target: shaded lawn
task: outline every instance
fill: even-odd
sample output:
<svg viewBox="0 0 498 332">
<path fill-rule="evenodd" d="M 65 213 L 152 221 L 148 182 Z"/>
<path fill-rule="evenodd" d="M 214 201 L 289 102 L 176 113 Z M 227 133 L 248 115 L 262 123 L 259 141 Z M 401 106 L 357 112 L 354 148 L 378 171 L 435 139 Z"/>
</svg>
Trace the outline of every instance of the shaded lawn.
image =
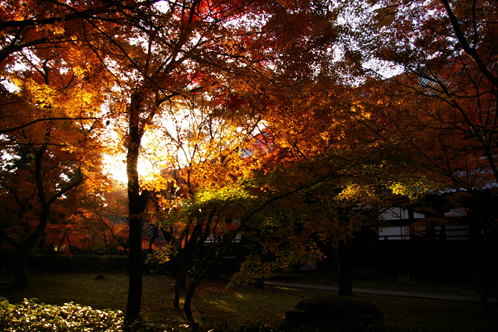
<svg viewBox="0 0 498 332">
<path fill-rule="evenodd" d="M 336 295 L 332 292 L 297 289 L 281 287 L 268 287 L 262 290 L 247 286 L 238 286 L 227 289 L 225 281 L 211 280 L 202 283 L 195 295 L 193 306 L 195 317 L 204 327 L 229 327 L 233 328 L 257 322 L 265 324 L 278 324 L 283 322 L 286 310 L 290 309 L 302 299 L 320 295 Z M 494 306 L 488 314 L 484 313 L 478 303 L 468 303 L 366 295 L 360 294 L 352 296 L 356 299 L 368 301 L 377 305 L 384 312 L 385 322 L 390 326 L 413 331 L 495 331 L 498 324 L 498 308 Z M 11 303 L 19 303 L 25 298 L 39 298 L 42 302 L 59 305 L 70 301 L 83 305 L 88 305 L 98 309 L 112 309 L 125 311 L 127 296 L 128 277 L 124 274 L 106 274 L 104 280 L 96 280 L 96 274 L 32 274 L 30 281 L 30 289 L 19 291 L 9 290 L 11 276 L 0 275 L 0 296 L 6 297 Z M 173 279 L 163 276 L 144 276 L 144 290 L 142 312 L 146 319 L 160 323 L 179 324 L 185 322 L 183 312 L 175 309 L 172 305 L 173 299 Z"/>
<path fill-rule="evenodd" d="M 452 295 L 475 297 L 480 297 L 481 295 L 476 286 L 472 285 L 431 284 L 423 283 L 411 282 L 408 284 L 400 284 L 395 280 L 387 280 L 367 278 L 354 278 L 352 284 L 354 288 L 377 290 L 386 290 L 404 292 L 406 292 Z M 311 274 L 303 276 L 303 275 L 296 274 L 295 276 L 281 281 L 300 284 L 308 284 L 326 286 L 338 286 L 338 282 L 331 282 L 329 276 L 325 274 Z M 279 281 L 277 276 L 277 281 Z"/>
<path fill-rule="evenodd" d="M 438 294 L 453 295 L 473 297 L 479 297 L 482 295 L 475 286 L 470 285 L 466 286 L 456 285 L 432 284 L 417 283 L 413 282 L 406 284 L 400 284 L 396 281 L 390 280 L 374 280 L 365 279 L 359 280 L 354 284 L 354 287 L 368 289 L 397 291 L 404 292 L 426 293 L 433 294 Z"/>
</svg>

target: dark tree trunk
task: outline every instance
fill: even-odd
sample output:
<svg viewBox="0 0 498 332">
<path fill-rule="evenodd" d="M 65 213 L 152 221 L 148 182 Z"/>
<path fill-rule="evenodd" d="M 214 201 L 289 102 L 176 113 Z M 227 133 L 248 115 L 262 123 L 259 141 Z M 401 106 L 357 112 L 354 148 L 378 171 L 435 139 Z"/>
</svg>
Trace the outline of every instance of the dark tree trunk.
<svg viewBox="0 0 498 332">
<path fill-rule="evenodd" d="M 259 289 L 264 289 L 264 279 L 262 278 L 258 278 L 254 283 L 254 288 Z"/>
<path fill-rule="evenodd" d="M 185 297 L 184 310 L 187 319 L 194 327 L 196 326 L 191 307 L 192 300 L 195 290 L 199 285 L 206 277 L 218 263 L 221 258 L 227 253 L 230 247 L 231 242 L 235 233 L 230 237 L 228 237 L 221 242 L 216 245 L 213 245 L 201 263 L 192 281 L 189 286 Z M 213 260 L 208 263 L 207 259 L 210 255 L 216 253 Z M 201 243 L 203 243 L 206 237 L 204 237 Z M 221 247 L 222 249 L 218 251 Z"/>
<path fill-rule="evenodd" d="M 185 297 L 184 308 L 184 312 L 189 323 L 195 324 L 195 320 L 193 314 L 191 306 L 193 296 L 196 289 L 216 264 L 221 256 L 219 254 L 212 262 L 206 265 L 202 263 L 193 279 L 188 288 Z"/>
<path fill-rule="evenodd" d="M 496 289 L 496 279 L 498 276 L 498 231 L 495 230 L 495 216 L 490 212 L 490 208 L 484 203 L 487 200 L 480 197 L 481 192 L 473 192 L 472 194 L 474 206 L 473 208 L 475 215 L 472 219 L 476 224 L 482 233 L 482 240 L 485 245 L 487 256 L 483 275 L 480 281 L 481 295 L 481 306 L 486 312 L 489 308 L 489 303 L 488 301 L 490 296 L 498 296 Z"/>
<path fill-rule="evenodd" d="M 34 231 L 30 234 L 26 241 L 22 244 L 18 243 L 15 246 L 18 252 L 18 259 L 15 266 L 13 288 L 17 289 L 28 288 L 28 265 L 29 255 L 31 251 L 35 246 L 38 241 L 42 235 L 46 226 L 48 222 L 48 216 L 50 211 L 50 207 L 52 202 L 47 202 L 44 200 L 42 200 L 42 211 L 40 216 L 40 220 L 37 226 Z"/>
<path fill-rule="evenodd" d="M 34 150 L 35 154 L 35 171 L 34 175 L 37 189 L 37 194 L 41 207 L 41 212 L 39 216 L 39 221 L 36 227 L 28 237 L 25 242 L 21 244 L 8 236 L 5 232 L 1 232 L 3 237 L 18 250 L 18 261 L 15 270 L 15 277 L 13 285 L 14 288 L 28 288 L 28 273 L 27 269 L 28 265 L 29 254 L 43 235 L 48 222 L 51 206 L 52 203 L 60 197 L 83 182 L 83 177 L 81 173 L 81 169 L 78 169 L 78 172 L 75 178 L 65 187 L 60 190 L 50 198 L 46 196 L 45 191 L 43 165 L 43 157 L 46 152 L 46 146 L 42 146 L 39 150 Z"/>
<path fill-rule="evenodd" d="M 125 325 L 128 326 L 139 318 L 141 309 L 142 291 L 142 226 L 143 214 L 146 208 L 148 200 L 149 192 L 145 190 L 141 192 L 139 183 L 138 168 L 139 149 L 141 144 L 141 139 L 144 133 L 140 126 L 140 117 L 142 97 L 139 91 L 132 96 L 129 115 L 129 129 L 127 158 L 128 191 L 129 225 L 129 286 L 127 306 L 125 318 Z"/>
<path fill-rule="evenodd" d="M 334 250 L 333 250 L 332 269 L 330 277 L 330 280 L 334 282 L 338 282 L 339 280 L 339 259 L 337 251 L 337 249 L 336 249 Z"/>
<path fill-rule="evenodd" d="M 496 238 L 492 230 L 486 239 L 486 241 L 488 254 L 485 271 L 483 277 L 481 281 L 481 305 L 484 311 L 489 311 L 489 298 L 494 296 L 498 296 L 498 292 L 496 292 L 496 282 L 498 275 L 498 246 Z"/>
<path fill-rule="evenodd" d="M 0 229 L 0 237 L 6 240 L 10 244 L 17 250 L 17 254 L 18 256 L 14 266 L 14 280 L 12 288 L 17 289 L 28 288 L 28 275 L 27 268 L 29 253 L 24 247 L 23 245 L 16 241 L 12 238 L 4 231 Z"/>
<path fill-rule="evenodd" d="M 142 288 L 142 254 L 141 245 L 142 237 L 141 218 L 130 218 L 129 235 L 129 288 L 125 322 L 130 323 L 130 324 L 138 318 L 141 310 Z"/>
<path fill-rule="evenodd" d="M 349 264 L 349 260 L 348 245 L 339 240 L 337 243 L 338 265 L 339 273 L 339 288 L 338 295 L 345 296 L 352 295 L 352 283 Z"/>
<path fill-rule="evenodd" d="M 191 305 L 192 300 L 194 292 L 197 287 L 200 283 L 201 279 L 197 278 L 192 281 L 192 282 L 189 286 L 186 294 L 184 306 L 184 311 L 187 319 L 189 323 L 195 323 L 194 317 L 192 312 Z"/>
<path fill-rule="evenodd" d="M 16 246 L 18 253 L 18 260 L 15 267 L 14 277 L 13 288 L 17 289 L 28 288 L 28 265 L 29 255 L 31 251 L 35 246 L 37 242 L 41 237 L 48 222 L 48 217 L 50 209 L 51 202 L 47 202 L 42 200 L 42 211 L 40 216 L 40 220 L 36 228 L 29 236 L 25 242 Z"/>
<path fill-rule="evenodd" d="M 175 293 L 174 306 L 179 307 L 181 291 L 186 289 L 186 277 L 189 271 L 192 267 L 196 257 L 198 250 L 198 246 L 202 246 L 202 243 L 204 243 L 204 239 L 202 237 L 202 224 L 197 224 L 190 235 L 187 231 L 183 236 L 185 243 L 184 247 L 181 251 L 179 259 L 179 265 L 177 271 L 175 287 Z"/>
<path fill-rule="evenodd" d="M 45 248 L 46 242 L 46 234 L 47 233 L 43 232 L 38 243 L 37 247 L 42 250 Z"/>
<path fill-rule="evenodd" d="M 180 271 L 179 271 L 176 277 L 176 280 L 174 288 L 175 292 L 174 305 L 174 307 L 179 308 L 180 304 L 180 300 L 181 292 L 186 289 L 186 272 Z"/>
<path fill-rule="evenodd" d="M 14 274 L 14 281 L 12 285 L 12 289 L 24 289 L 28 287 L 28 269 L 29 251 L 24 248 L 18 248 L 18 256 L 15 267 Z"/>
</svg>

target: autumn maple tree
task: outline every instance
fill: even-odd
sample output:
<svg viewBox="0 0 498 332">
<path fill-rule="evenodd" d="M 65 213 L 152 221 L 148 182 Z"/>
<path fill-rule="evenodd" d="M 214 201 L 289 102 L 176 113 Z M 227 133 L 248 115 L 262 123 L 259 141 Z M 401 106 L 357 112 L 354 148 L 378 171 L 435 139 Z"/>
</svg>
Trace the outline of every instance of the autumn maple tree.
<svg viewBox="0 0 498 332">
<path fill-rule="evenodd" d="M 83 103 L 84 107 L 74 105 L 80 98 L 69 98 L 65 101 L 46 98 L 31 101 L 39 110 L 31 113 L 32 118 L 18 117 L 19 123 L 3 123 L 2 133 L 10 133 L 53 120 L 56 127 L 64 124 L 64 120 L 85 122 L 83 130 L 88 130 L 85 120 L 93 120 L 92 111 L 99 117 L 106 117 L 105 122 L 120 135 L 126 159 L 128 178 L 128 207 L 130 231 L 130 289 L 126 321 L 130 322 L 139 316 L 141 299 L 141 269 L 142 223 L 151 189 L 141 188 L 137 168 L 144 134 L 162 121 L 160 115 L 170 107 L 190 99 L 197 91 L 202 91 L 204 99 L 215 98 L 220 90 L 226 94 L 219 96 L 219 101 L 236 102 L 228 86 L 237 80 L 237 88 L 258 90 L 261 82 L 268 86 L 277 83 L 271 69 L 281 61 L 293 66 L 293 71 L 302 70 L 301 77 L 312 70 L 312 65 L 325 49 L 332 35 L 326 6 L 318 2 L 310 3 L 306 2 L 279 4 L 268 1 L 245 2 L 205 1 L 147 2 L 126 1 L 117 3 L 104 1 L 67 4 L 56 1 L 33 1 L 27 2 L 10 2 L 2 7 L 2 37 L 1 64 L 7 78 L 17 63 L 24 62 L 42 77 L 49 78 L 48 71 L 57 71 L 66 78 L 58 83 L 76 88 L 76 82 L 93 82 L 92 88 L 78 90 L 96 96 L 102 91 L 107 91 L 106 101 Z M 80 114 L 60 114 L 48 117 L 42 115 L 45 108 L 55 110 L 76 110 Z M 54 82 L 36 82 L 42 89 Z M 18 86 L 27 84 L 26 76 Z M 53 56 L 58 52 L 65 52 L 63 56 Z"/>
<path fill-rule="evenodd" d="M 272 83 L 269 64 L 285 57 L 295 56 L 294 63 L 310 64 L 313 58 L 301 56 L 317 45 L 325 45 L 330 35 L 329 26 L 324 15 L 327 10 L 318 3 L 312 4 L 305 2 L 283 6 L 272 2 L 179 1 L 159 7 L 152 5 L 143 11 L 135 26 L 129 26 L 120 34 L 110 33 L 105 36 L 105 49 L 100 42 L 90 43 L 91 47 L 102 52 L 105 57 L 115 62 L 107 67 L 114 74 L 120 91 L 110 103 L 110 117 L 125 125 L 116 125 L 121 127 L 127 163 L 130 235 L 130 287 L 126 321 L 133 321 L 140 313 L 141 293 L 141 270 L 142 218 L 152 190 L 141 188 L 136 164 L 140 155 L 142 139 L 147 131 L 160 123 L 162 113 L 172 106 L 187 99 L 193 100 L 192 95 L 201 90 L 207 96 L 220 85 L 229 84 L 236 79 L 253 88 L 261 81 Z M 309 35 L 310 30 L 327 31 L 325 35 Z M 304 24 L 290 24 L 296 22 Z"/>
<path fill-rule="evenodd" d="M 348 12 L 362 13 L 346 24 L 352 37 L 347 44 L 348 54 L 361 69 L 364 93 L 358 96 L 358 109 L 350 114 L 389 143 L 392 150 L 411 159 L 412 166 L 423 170 L 437 182 L 451 191 L 463 191 L 475 198 L 473 205 L 479 213 L 472 220 L 482 231 L 488 247 L 489 264 L 487 268 L 488 282 L 490 275 L 496 274 L 497 241 L 496 220 L 481 199 L 482 191 L 496 186 L 498 179 L 496 156 L 497 119 L 496 114 L 498 74 L 496 70 L 497 49 L 495 41 L 497 34 L 496 25 L 497 9 L 494 3 L 487 1 L 459 1 L 436 0 L 432 1 L 378 1 L 370 8 L 371 2 L 359 2 L 352 6 L 344 4 Z"/>
<path fill-rule="evenodd" d="M 115 15 L 116 9 L 111 12 L 107 4 L 97 2 L 73 7 L 54 1 L 48 2 L 38 1 L 22 2 L 3 2 L 0 11 L 1 18 L 0 63 L 2 82 L 2 117 L 0 125 L 2 136 L 2 199 L 14 202 L 8 218 L 2 226 L 2 236 L 18 249 L 19 255 L 15 286 L 24 288 L 27 284 L 26 266 L 28 254 L 43 234 L 54 206 L 60 203 L 68 192 L 90 177 L 97 183 L 99 177 L 98 160 L 101 148 L 96 140 L 98 129 L 101 123 L 98 118 L 107 84 L 106 71 L 99 65 L 101 61 L 96 53 L 83 45 L 104 25 L 102 19 L 105 15 Z M 24 232 L 10 232 L 21 224 L 25 225 Z"/>
<path fill-rule="evenodd" d="M 182 246 L 180 253 L 187 264 L 186 269 L 192 269 L 192 261 L 195 257 L 200 261 L 192 271 L 193 276 L 185 296 L 184 309 L 187 319 L 191 322 L 195 322 L 191 306 L 194 293 L 198 285 L 220 265 L 223 257 L 229 254 L 239 236 L 248 239 L 255 230 L 259 231 L 269 224 L 269 218 L 265 217 L 266 213 L 279 210 L 271 208 L 278 202 L 310 185 L 309 183 L 295 186 L 285 186 L 281 189 L 277 179 L 282 180 L 282 170 L 275 170 L 268 175 L 273 181 L 266 177 L 258 178 L 238 175 L 237 180 L 226 181 L 222 187 L 205 187 L 198 191 L 188 200 L 183 202 L 183 208 L 175 214 L 179 223 L 178 227 L 181 231 L 179 239 Z M 286 244 L 286 250 L 281 249 L 280 254 L 286 253 L 284 258 L 272 267 L 283 267 L 287 264 L 313 260 L 320 255 L 308 238 L 296 239 L 288 232 L 283 232 L 279 240 L 271 240 L 272 244 L 283 240 Z M 253 263 L 251 267 L 240 272 L 246 279 L 264 274 L 255 272 Z M 254 262 L 253 256 L 248 258 L 246 266 Z M 277 185 L 272 188 L 271 183 L 275 181 Z M 256 241 L 262 241 L 264 237 L 260 237 Z M 232 169 L 231 174 L 235 174 Z M 288 224 L 283 228 L 288 228 Z"/>
<path fill-rule="evenodd" d="M 124 185 L 110 180 L 110 184 L 103 183 L 97 187 L 88 187 L 85 185 L 78 188 L 76 197 L 79 201 L 79 205 L 82 212 L 79 218 L 83 219 L 80 227 L 84 229 L 90 241 L 90 250 L 94 249 L 96 245 L 108 252 L 116 251 L 118 248 L 123 251 L 129 247 L 127 242 L 128 234 L 126 194 L 124 189 Z"/>
<path fill-rule="evenodd" d="M 209 237 L 216 238 L 189 288 L 185 308 L 188 319 L 193 320 L 190 304 L 194 290 L 214 265 L 207 257 L 219 260 L 230 248 L 231 241 L 242 231 L 253 238 L 273 237 L 265 250 L 251 254 L 252 264 L 265 271 L 252 274 L 257 280 L 270 270 L 260 258 L 283 247 L 280 265 L 290 263 L 293 249 L 302 253 L 301 258 L 321 257 L 313 245 L 304 244 L 313 237 L 332 242 L 343 253 L 356 230 L 365 225 L 377 227 L 376 212 L 387 204 L 385 192 L 408 195 L 431 188 L 419 165 L 464 187 L 488 184 L 491 173 L 498 179 L 495 163 L 496 87 L 494 25 L 487 23 L 497 10 L 486 1 L 463 1 L 453 4 L 446 1 L 378 1 L 350 2 L 238 0 L 119 1 L 58 2 L 60 1 L 9 1 L 0 10 L 0 54 L 2 118 L 0 124 L 2 146 L 2 199 L 16 203 L 17 211 L 9 211 L 8 226 L 34 228 L 35 232 L 24 245 L 14 241 L 6 226 L 1 234 L 27 254 L 43 233 L 53 204 L 63 203 L 67 193 L 85 180 L 86 216 L 93 214 L 105 230 L 101 234 L 115 236 L 111 219 L 111 198 L 102 189 L 91 191 L 102 183 L 98 159 L 102 154 L 123 156 L 127 173 L 127 208 L 119 212 L 127 215 L 128 238 L 119 240 L 129 248 L 130 270 L 126 323 L 131 324 L 140 314 L 142 291 L 142 246 L 145 221 L 158 224 L 181 258 L 176 287 L 180 287 L 196 253 Z M 154 177 L 139 176 L 138 163 L 144 157 L 162 171 Z M 371 66 L 385 63 L 404 74 L 381 79 Z M 283 211 L 291 207 L 302 231 L 294 236 Z M 352 287 L 344 275 L 341 294 L 347 294 Z M 270 212 L 272 217 L 262 217 L 264 211 Z"/>
<path fill-rule="evenodd" d="M 87 149 L 92 150 L 92 141 L 89 137 L 90 134 L 85 126 L 59 121 L 55 123 L 48 121 L 44 121 L 33 125 L 25 129 L 10 132 L 2 137 L 2 174 L 1 178 L 2 192 L 2 199 L 6 207 L 5 215 L 2 221 L 1 235 L 9 243 L 15 247 L 18 252 L 18 259 L 14 287 L 27 287 L 27 269 L 28 255 L 42 236 L 49 221 L 52 208 L 62 200 L 68 192 L 83 182 L 84 177 L 92 166 L 92 161 L 96 158 L 91 154 L 81 152 Z M 37 102 L 28 99 L 16 104 L 18 111 L 22 105 L 28 109 L 41 107 Z M 59 111 L 59 106 L 54 103 L 54 111 Z"/>
<path fill-rule="evenodd" d="M 495 157 L 496 123 L 496 70 L 494 66 L 496 51 L 494 44 L 496 28 L 493 22 L 497 9 L 487 1 L 463 1 L 454 3 L 442 0 L 426 2 L 413 1 L 408 4 L 394 1 L 378 2 L 376 10 L 366 13 L 365 17 L 380 32 L 360 35 L 356 41 L 368 46 L 356 51 L 364 66 L 370 65 L 366 72 L 371 78 L 366 81 L 359 102 L 364 101 L 363 108 L 358 108 L 356 118 L 370 124 L 370 129 L 379 133 L 391 132 L 398 136 L 391 141 L 403 139 L 406 148 L 417 154 L 418 161 L 423 163 L 436 172 L 444 176 L 461 188 L 469 189 L 483 187 L 498 180 Z M 352 31 L 367 29 L 367 21 L 360 21 L 357 27 L 351 27 Z M 383 68 L 392 68 L 394 72 L 382 71 Z M 378 79 L 383 79 L 383 83 L 379 84 Z M 487 168 L 489 172 L 480 170 Z M 350 48 L 355 49 L 354 43 Z"/>
</svg>

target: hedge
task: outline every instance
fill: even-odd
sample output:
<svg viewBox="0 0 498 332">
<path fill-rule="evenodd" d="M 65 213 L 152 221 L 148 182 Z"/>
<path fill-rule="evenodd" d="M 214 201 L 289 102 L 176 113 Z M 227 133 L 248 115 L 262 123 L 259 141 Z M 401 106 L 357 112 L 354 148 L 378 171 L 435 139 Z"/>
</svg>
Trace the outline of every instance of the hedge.
<svg viewBox="0 0 498 332">
<path fill-rule="evenodd" d="M 0 298 L 0 330 L 12 332 L 25 331 L 58 331 L 62 332 L 69 331 L 122 331 L 123 315 L 121 311 L 103 310 L 97 310 L 87 306 L 82 306 L 72 303 L 67 303 L 62 306 L 50 305 L 40 303 L 35 299 L 26 299 L 20 304 L 10 304 L 5 298 Z"/>
</svg>

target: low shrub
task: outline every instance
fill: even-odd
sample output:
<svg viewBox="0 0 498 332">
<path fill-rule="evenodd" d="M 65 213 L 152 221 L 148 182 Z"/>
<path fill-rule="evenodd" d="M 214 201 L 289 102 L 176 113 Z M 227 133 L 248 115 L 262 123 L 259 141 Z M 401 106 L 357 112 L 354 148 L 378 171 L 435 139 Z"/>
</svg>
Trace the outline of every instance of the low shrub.
<svg viewBox="0 0 498 332">
<path fill-rule="evenodd" d="M 23 332 L 27 331 L 48 332 L 56 331 L 59 332 L 104 332 L 123 331 L 124 323 L 124 316 L 121 311 L 107 310 L 98 310 L 88 306 L 81 306 L 72 302 L 63 304 L 63 306 L 51 305 L 40 303 L 38 299 L 26 299 L 20 304 L 10 304 L 7 299 L 0 297 L 0 331 L 5 332 Z M 189 325 L 183 326 L 183 329 L 169 327 L 165 325 L 159 325 L 147 322 L 143 319 L 139 319 L 126 329 L 135 332 L 154 332 L 189 331 Z"/>
<path fill-rule="evenodd" d="M 67 303 L 62 306 L 50 305 L 40 303 L 35 299 L 26 299 L 20 304 L 10 304 L 5 298 L 0 298 L 0 330 L 3 331 L 105 331 L 118 331 L 122 330 L 123 315 L 121 311 L 103 310 L 97 310 L 87 306 L 82 306 L 72 303 Z"/>
</svg>

